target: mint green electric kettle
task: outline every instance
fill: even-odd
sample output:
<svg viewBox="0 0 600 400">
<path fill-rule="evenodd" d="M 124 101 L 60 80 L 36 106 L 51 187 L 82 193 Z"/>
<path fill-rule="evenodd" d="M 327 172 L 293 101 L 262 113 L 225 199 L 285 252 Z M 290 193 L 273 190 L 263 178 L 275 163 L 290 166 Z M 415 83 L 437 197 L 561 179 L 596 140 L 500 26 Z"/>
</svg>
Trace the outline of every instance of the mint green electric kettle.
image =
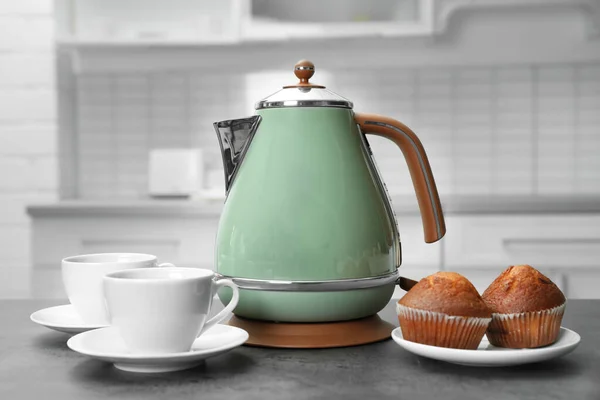
<svg viewBox="0 0 600 400">
<path fill-rule="evenodd" d="M 376 115 L 355 113 L 351 102 L 321 86 L 308 82 L 314 73 L 314 64 L 303 60 L 294 66 L 297 82 L 256 103 L 257 116 L 214 123 L 220 143 L 224 165 L 227 195 L 218 228 L 215 257 L 217 273 L 234 281 L 240 287 L 240 300 L 234 312 L 236 316 L 267 321 L 292 322 L 319 322 L 352 320 L 376 314 L 389 302 L 395 287 L 401 262 L 400 241 L 394 213 L 384 184 L 377 170 L 365 134 L 387 137 L 401 148 L 408 165 L 421 212 L 426 242 L 435 242 L 445 235 L 445 224 L 436 186 L 425 151 L 417 136 L 405 125 L 393 119 Z M 228 293 L 219 293 L 223 302 L 229 302 Z"/>
</svg>

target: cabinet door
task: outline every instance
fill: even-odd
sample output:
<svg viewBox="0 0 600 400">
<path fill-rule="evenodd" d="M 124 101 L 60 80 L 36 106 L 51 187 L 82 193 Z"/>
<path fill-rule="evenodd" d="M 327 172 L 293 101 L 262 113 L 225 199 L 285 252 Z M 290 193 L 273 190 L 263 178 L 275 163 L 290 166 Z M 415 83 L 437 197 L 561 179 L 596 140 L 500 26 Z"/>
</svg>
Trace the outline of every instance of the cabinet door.
<svg viewBox="0 0 600 400">
<path fill-rule="evenodd" d="M 530 264 L 549 276 L 570 298 L 593 297 L 600 297 L 600 293 L 594 293 L 593 287 L 600 279 L 600 216 L 592 215 L 506 215 L 502 216 L 451 216 L 447 218 L 447 233 L 444 241 L 444 269 L 462 273 L 471 279 L 478 289 L 484 289 L 499 273 L 510 265 L 519 264 Z"/>
<path fill-rule="evenodd" d="M 33 296 L 42 298 L 65 297 L 61 276 L 61 259 L 71 255 L 107 252 L 136 252 L 156 255 L 160 262 L 169 262 L 181 267 L 196 267 L 214 269 L 214 245 L 218 221 L 218 217 L 210 218 L 157 218 L 147 217 L 128 217 L 116 218 L 112 217 L 60 218 L 34 218 L 32 232 L 33 236 L 31 252 L 33 264 L 31 284 Z"/>
<path fill-rule="evenodd" d="M 104 252 L 138 252 L 157 255 L 160 262 L 170 262 L 180 266 L 191 267 L 213 268 L 214 258 L 214 247 L 218 218 L 150 218 L 120 218 L 39 218 L 34 221 L 32 253 L 34 268 L 60 268 L 60 260 L 66 256 Z"/>
<path fill-rule="evenodd" d="M 600 269 L 596 270 L 590 269 L 582 269 L 580 270 L 573 270 L 563 274 L 566 288 L 566 292 L 569 298 L 578 299 L 600 299 Z"/>
<path fill-rule="evenodd" d="M 444 241 L 445 255 L 445 264 L 449 267 L 483 267 L 506 266 L 513 264 L 529 264 L 551 268 L 559 268 L 564 269 L 585 267 L 600 268 L 600 215 L 561 216 L 541 215 L 537 216 L 523 215 L 508 215 L 506 216 L 451 216 L 447 218 L 447 233 Z"/>
</svg>

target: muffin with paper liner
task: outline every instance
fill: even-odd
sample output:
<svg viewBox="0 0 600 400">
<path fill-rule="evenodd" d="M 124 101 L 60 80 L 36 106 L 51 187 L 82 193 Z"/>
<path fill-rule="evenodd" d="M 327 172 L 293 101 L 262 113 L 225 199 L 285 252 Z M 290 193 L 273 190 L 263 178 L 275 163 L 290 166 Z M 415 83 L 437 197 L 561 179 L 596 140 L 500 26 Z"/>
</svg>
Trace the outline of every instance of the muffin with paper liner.
<svg viewBox="0 0 600 400">
<path fill-rule="evenodd" d="M 552 344 L 557 340 L 566 306 L 566 298 L 559 288 L 548 278 L 534 268 L 528 265 L 516 265 L 508 268 L 497 277 L 486 290 L 482 296 L 486 304 L 492 311 L 492 321 L 489 326 L 486 335 L 492 345 L 507 348 L 536 348 Z"/>
<path fill-rule="evenodd" d="M 407 340 L 423 344 L 443 347 L 463 349 L 476 349 L 481 341 L 491 320 L 492 313 L 470 281 L 460 274 L 452 272 L 438 272 L 421 280 L 404 295 L 397 303 L 397 312 L 403 338 Z"/>
</svg>

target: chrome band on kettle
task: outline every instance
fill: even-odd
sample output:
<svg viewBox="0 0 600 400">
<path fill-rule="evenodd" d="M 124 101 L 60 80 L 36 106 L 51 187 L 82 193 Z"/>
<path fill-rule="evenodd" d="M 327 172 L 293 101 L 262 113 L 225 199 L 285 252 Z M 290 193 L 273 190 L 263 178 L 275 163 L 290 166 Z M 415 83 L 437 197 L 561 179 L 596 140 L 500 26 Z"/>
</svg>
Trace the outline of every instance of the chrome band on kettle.
<svg viewBox="0 0 600 400">
<path fill-rule="evenodd" d="M 386 285 L 396 283 L 398 279 L 398 268 L 392 272 L 386 274 L 373 277 L 344 279 L 321 281 L 301 281 L 271 280 L 244 278 L 227 276 L 228 275 L 215 274 L 218 279 L 224 278 L 233 281 L 240 289 L 249 290 L 272 291 L 295 292 L 327 292 L 353 290 L 372 288 Z"/>
</svg>

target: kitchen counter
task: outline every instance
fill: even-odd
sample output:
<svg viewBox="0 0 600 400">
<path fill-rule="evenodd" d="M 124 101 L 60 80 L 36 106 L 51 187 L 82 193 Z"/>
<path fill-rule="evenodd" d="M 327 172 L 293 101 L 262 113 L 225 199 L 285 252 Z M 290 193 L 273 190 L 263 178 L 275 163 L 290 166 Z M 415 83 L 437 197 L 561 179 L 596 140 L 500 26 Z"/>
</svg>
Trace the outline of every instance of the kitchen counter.
<svg viewBox="0 0 600 400">
<path fill-rule="evenodd" d="M 27 209 L 28 214 L 33 217 L 104 216 L 150 216 L 211 218 L 220 215 L 223 205 L 223 199 L 215 200 L 148 199 L 143 200 L 112 202 L 99 201 L 67 200 L 48 204 L 30 205 Z M 569 213 L 600 213 L 600 196 L 443 196 L 441 201 L 445 215 L 456 214 L 503 214 L 507 213 L 526 214 L 550 213 L 554 214 Z M 418 208 L 415 196 L 392 196 L 392 203 L 397 214 L 418 214 Z"/>
<path fill-rule="evenodd" d="M 574 352 L 564 357 L 543 363 L 507 368 L 481 368 L 463 367 L 418 357 L 405 351 L 390 340 L 375 344 L 349 348 L 318 350 L 288 350 L 241 347 L 221 356 L 207 360 L 204 364 L 191 370 L 165 374 L 140 375 L 119 371 L 109 364 L 87 358 L 69 350 L 66 345 L 67 335 L 47 330 L 30 322 L 28 317 L 31 312 L 43 307 L 60 304 L 56 301 L 0 300 L 0 316 L 3 328 L 0 332 L 0 399 L 104 399 L 112 397 L 123 399 L 172 399 L 189 398 L 242 400 L 342 398 L 346 400 L 383 399 L 504 399 L 597 399 L 600 392 L 598 369 L 600 365 L 600 301 L 586 300 L 573 300 L 569 302 L 563 325 L 581 333 L 582 342 Z M 397 324 L 392 303 L 381 314 L 384 318 Z"/>
</svg>

